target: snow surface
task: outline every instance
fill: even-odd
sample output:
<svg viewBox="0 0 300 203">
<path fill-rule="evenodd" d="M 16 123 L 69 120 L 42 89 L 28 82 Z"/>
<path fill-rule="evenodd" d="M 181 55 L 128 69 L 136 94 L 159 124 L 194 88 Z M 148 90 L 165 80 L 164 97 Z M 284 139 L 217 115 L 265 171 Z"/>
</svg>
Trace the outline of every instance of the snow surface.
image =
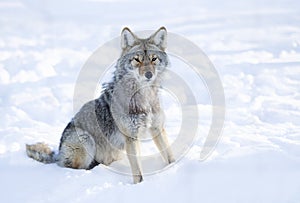
<svg viewBox="0 0 300 203">
<path fill-rule="evenodd" d="M 300 2 L 296 0 L 237 1 L 229 0 L 162 1 L 154 0 L 149 2 L 117 0 L 61 1 L 4 0 L 0 2 L 0 114 L 0 202 L 7 202 L 135 202 L 292 202 L 300 202 L 300 26 Z M 104 43 L 119 35 L 122 28 L 128 25 L 133 31 L 146 30 L 154 30 L 163 25 L 170 31 L 184 36 L 202 48 L 214 64 L 222 79 L 226 100 L 226 119 L 221 140 L 209 158 L 204 161 L 199 161 L 200 152 L 211 121 L 211 109 L 208 92 L 200 82 L 194 81 L 194 86 L 200 88 L 198 103 L 200 116 L 198 137 L 188 153 L 179 161 L 171 167 L 157 174 L 146 176 L 141 184 L 132 185 L 132 177 L 115 173 L 103 166 L 99 166 L 90 171 L 61 168 L 54 164 L 45 165 L 25 157 L 25 143 L 44 141 L 57 148 L 62 130 L 73 115 L 73 92 L 77 77 L 84 63 L 93 52 Z M 173 104 L 165 111 L 169 118 L 167 127 L 171 137 L 176 135 L 180 123 L 178 105 L 169 97 Z M 143 153 L 150 153 L 156 147 L 151 146 Z"/>
</svg>

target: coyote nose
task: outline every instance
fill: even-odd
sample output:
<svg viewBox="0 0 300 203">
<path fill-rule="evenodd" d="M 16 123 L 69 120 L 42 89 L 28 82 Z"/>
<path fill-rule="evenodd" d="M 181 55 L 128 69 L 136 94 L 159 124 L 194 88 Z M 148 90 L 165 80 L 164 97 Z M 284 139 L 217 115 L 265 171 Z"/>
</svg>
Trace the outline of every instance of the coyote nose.
<svg viewBox="0 0 300 203">
<path fill-rule="evenodd" d="M 153 75 L 152 72 L 148 71 L 145 73 L 145 77 L 148 79 L 152 78 Z"/>
</svg>

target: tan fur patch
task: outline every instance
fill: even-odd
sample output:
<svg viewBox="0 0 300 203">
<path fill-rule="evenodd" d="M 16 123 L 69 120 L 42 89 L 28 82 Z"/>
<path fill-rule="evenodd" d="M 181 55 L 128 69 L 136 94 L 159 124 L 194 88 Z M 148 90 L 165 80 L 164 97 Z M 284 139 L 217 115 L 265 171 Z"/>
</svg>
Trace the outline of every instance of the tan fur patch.
<svg viewBox="0 0 300 203">
<path fill-rule="evenodd" d="M 74 159 L 73 163 L 72 164 L 72 168 L 76 169 L 80 168 L 81 164 L 81 160 L 79 156 L 75 156 Z"/>
<path fill-rule="evenodd" d="M 74 152 L 74 158 L 72 164 L 72 168 L 77 168 L 75 169 L 83 168 L 84 166 L 84 158 L 86 155 L 86 154 L 85 150 L 80 147 L 79 147 L 75 149 Z"/>
<path fill-rule="evenodd" d="M 52 151 L 47 144 L 43 143 L 36 143 L 38 144 L 28 145 L 27 143 L 26 148 L 27 150 L 34 151 L 43 152 L 41 153 L 47 154 L 49 155 L 53 153 Z"/>
</svg>

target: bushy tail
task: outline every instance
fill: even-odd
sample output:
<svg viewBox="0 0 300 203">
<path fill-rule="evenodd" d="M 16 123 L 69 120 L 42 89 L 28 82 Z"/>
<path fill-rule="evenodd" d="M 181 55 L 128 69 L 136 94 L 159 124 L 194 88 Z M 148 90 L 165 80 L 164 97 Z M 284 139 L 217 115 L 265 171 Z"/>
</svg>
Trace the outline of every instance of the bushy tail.
<svg viewBox="0 0 300 203">
<path fill-rule="evenodd" d="M 37 144 L 29 145 L 27 143 L 26 148 L 26 152 L 28 156 L 29 157 L 40 162 L 47 163 L 45 164 L 53 163 L 57 162 L 57 158 L 54 152 L 55 151 L 52 151 L 48 145 L 44 143 L 35 143 Z"/>
</svg>

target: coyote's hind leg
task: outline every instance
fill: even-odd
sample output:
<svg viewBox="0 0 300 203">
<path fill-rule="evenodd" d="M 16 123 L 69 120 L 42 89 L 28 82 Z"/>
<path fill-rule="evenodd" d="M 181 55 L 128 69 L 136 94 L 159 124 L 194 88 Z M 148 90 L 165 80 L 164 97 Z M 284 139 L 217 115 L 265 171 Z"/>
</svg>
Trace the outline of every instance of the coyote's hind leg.
<svg viewBox="0 0 300 203">
<path fill-rule="evenodd" d="M 92 136 L 87 132 L 79 128 L 72 127 L 72 129 L 66 129 L 63 134 L 60 145 L 59 152 L 58 160 L 57 164 L 63 167 L 67 167 L 77 169 L 88 169 L 92 168 L 95 164 L 94 158 L 96 151 L 96 147 L 95 142 Z"/>
</svg>

